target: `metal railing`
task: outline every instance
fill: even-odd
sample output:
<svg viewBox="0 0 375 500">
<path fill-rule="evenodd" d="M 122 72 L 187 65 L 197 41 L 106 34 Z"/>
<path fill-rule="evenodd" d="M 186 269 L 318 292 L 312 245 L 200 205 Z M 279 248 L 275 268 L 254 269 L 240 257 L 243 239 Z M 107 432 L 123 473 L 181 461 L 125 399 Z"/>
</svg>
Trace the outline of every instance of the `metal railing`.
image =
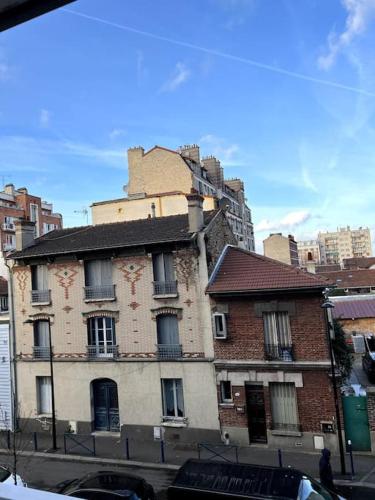
<svg viewBox="0 0 375 500">
<path fill-rule="evenodd" d="M 51 301 L 51 294 L 50 290 L 31 290 L 31 302 L 34 303 L 50 303 Z"/>
<path fill-rule="evenodd" d="M 154 291 L 154 295 L 162 295 L 177 294 L 177 281 L 154 281 L 153 284 Z"/>
<path fill-rule="evenodd" d="M 8 223 L 4 222 L 2 225 L 2 229 L 6 231 L 15 231 L 15 225 L 12 223 Z"/>
<path fill-rule="evenodd" d="M 176 344 L 157 344 L 157 353 L 158 359 L 177 359 L 182 357 L 182 345 Z"/>
<path fill-rule="evenodd" d="M 33 358 L 36 359 L 49 359 L 50 357 L 50 347 L 48 346 L 33 346 Z"/>
<path fill-rule="evenodd" d="M 92 300 L 111 299 L 115 299 L 115 285 L 98 285 L 96 286 L 86 286 L 84 289 L 85 300 Z"/>
<path fill-rule="evenodd" d="M 106 358 L 116 358 L 118 355 L 118 345 L 89 345 L 91 346 L 87 346 L 87 355 L 89 359 Z"/>
<path fill-rule="evenodd" d="M 265 344 L 265 358 L 268 360 L 289 361 L 288 362 L 294 361 L 294 352 L 292 344 L 288 345 L 272 344 Z"/>
<path fill-rule="evenodd" d="M 1 296 L 0 299 L 0 311 L 8 311 L 8 296 Z"/>
</svg>

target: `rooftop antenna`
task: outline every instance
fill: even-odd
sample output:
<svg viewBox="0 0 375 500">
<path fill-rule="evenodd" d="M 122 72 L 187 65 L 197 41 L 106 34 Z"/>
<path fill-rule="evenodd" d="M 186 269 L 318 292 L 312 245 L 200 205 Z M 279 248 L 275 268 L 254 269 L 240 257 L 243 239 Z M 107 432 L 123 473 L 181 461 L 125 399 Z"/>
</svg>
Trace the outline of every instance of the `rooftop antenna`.
<svg viewBox="0 0 375 500">
<path fill-rule="evenodd" d="M 87 208 L 83 206 L 81 210 L 74 210 L 74 213 L 79 214 L 81 214 L 86 217 L 86 221 L 87 225 L 89 224 L 88 215 L 89 213 Z"/>
</svg>

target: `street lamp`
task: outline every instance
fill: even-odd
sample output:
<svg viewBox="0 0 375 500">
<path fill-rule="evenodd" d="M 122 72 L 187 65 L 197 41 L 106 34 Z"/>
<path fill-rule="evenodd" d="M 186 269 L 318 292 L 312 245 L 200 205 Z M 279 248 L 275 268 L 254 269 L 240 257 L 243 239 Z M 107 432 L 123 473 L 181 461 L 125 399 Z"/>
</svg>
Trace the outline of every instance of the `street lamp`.
<svg viewBox="0 0 375 500">
<path fill-rule="evenodd" d="M 49 317 L 44 321 L 47 321 L 48 325 L 49 352 L 50 375 L 51 379 L 51 395 L 52 417 L 52 446 L 51 450 L 56 452 L 57 448 L 56 425 L 55 405 L 54 384 L 53 360 L 52 344 L 51 331 L 51 326 L 50 319 Z M 36 320 L 29 319 L 25 321 L 24 320 L 24 324 L 34 324 Z"/>
<path fill-rule="evenodd" d="M 336 378 L 333 350 L 331 332 L 331 328 L 333 328 L 333 324 L 332 326 L 330 320 L 328 313 L 329 309 L 331 311 L 334 307 L 334 303 L 326 299 L 324 303 L 321 306 L 325 311 L 326 328 L 327 332 L 327 337 L 329 348 L 330 359 L 331 365 L 331 373 L 333 389 L 337 426 L 338 437 L 340 456 L 341 472 L 344 476 L 346 473 L 345 459 L 344 450 L 342 437 L 341 424 L 341 419 L 338 398 Z"/>
</svg>

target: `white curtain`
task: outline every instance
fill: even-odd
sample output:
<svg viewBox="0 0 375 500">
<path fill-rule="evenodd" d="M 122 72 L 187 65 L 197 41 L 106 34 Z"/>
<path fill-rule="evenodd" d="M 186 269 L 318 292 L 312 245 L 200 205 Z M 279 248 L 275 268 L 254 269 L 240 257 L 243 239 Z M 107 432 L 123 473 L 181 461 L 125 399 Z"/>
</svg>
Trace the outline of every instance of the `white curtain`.
<svg viewBox="0 0 375 500">
<path fill-rule="evenodd" d="M 263 316 L 264 327 L 265 341 L 266 344 L 275 345 L 287 346 L 291 345 L 291 337 L 289 317 L 288 312 L 273 312 L 269 313 L 264 313 Z"/>
<path fill-rule="evenodd" d="M 38 410 L 40 414 L 48 414 L 52 413 L 52 405 L 51 400 L 52 402 L 51 389 L 51 377 L 37 377 L 38 397 Z"/>
<path fill-rule="evenodd" d="M 41 347 L 48 347 L 49 345 L 49 330 L 48 321 L 45 321 L 41 320 L 36 323 L 36 332 L 35 345 Z"/>
<path fill-rule="evenodd" d="M 174 278 L 173 257 L 173 253 L 161 253 L 159 254 L 154 254 L 153 258 L 154 280 L 163 282 L 168 281 L 174 281 L 175 277 Z"/>
<path fill-rule="evenodd" d="M 271 408 L 273 425 L 277 428 L 292 429 L 298 424 L 298 417 L 295 385 L 292 383 L 270 383 Z"/>
<path fill-rule="evenodd" d="M 87 286 L 93 286 L 112 285 L 112 262 L 109 258 L 104 260 L 98 260 L 88 261 L 86 264 L 86 282 Z"/>
<path fill-rule="evenodd" d="M 37 265 L 36 268 L 36 284 L 37 290 L 48 290 L 48 269 L 46 265 Z"/>
</svg>

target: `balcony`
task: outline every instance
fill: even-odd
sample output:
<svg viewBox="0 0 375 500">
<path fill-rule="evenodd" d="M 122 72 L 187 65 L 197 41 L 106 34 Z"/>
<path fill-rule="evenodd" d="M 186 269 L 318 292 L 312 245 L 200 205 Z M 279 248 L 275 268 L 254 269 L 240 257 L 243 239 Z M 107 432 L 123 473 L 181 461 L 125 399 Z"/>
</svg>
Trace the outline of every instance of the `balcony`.
<svg viewBox="0 0 375 500">
<path fill-rule="evenodd" d="M 87 346 L 87 357 L 90 359 L 114 358 L 118 358 L 118 345 L 89 345 L 91 346 Z"/>
<path fill-rule="evenodd" d="M 49 360 L 50 358 L 50 347 L 48 346 L 33 346 L 33 357 L 34 359 L 43 360 Z"/>
<path fill-rule="evenodd" d="M 34 304 L 50 304 L 51 302 L 51 294 L 50 290 L 32 290 L 31 293 L 31 303 Z"/>
<path fill-rule="evenodd" d="M 265 359 L 272 361 L 281 361 L 290 362 L 294 361 L 294 352 L 292 344 L 288 345 L 274 344 L 265 344 Z"/>
<path fill-rule="evenodd" d="M 86 286 L 84 289 L 84 293 L 85 301 L 90 301 L 111 300 L 115 300 L 115 285 L 98 285 L 96 286 Z"/>
<path fill-rule="evenodd" d="M 157 296 L 163 296 L 168 295 L 173 296 L 177 296 L 177 281 L 154 281 L 153 284 L 153 293 L 154 297 Z"/>
<path fill-rule="evenodd" d="M 13 223 L 5 222 L 4 222 L 1 227 L 2 227 L 2 230 L 6 231 L 10 231 L 14 232 L 15 230 L 15 225 Z"/>
<path fill-rule="evenodd" d="M 156 345 L 157 349 L 157 355 L 158 359 L 162 360 L 166 360 L 177 359 L 182 358 L 182 345 L 176 344 L 158 344 Z"/>
</svg>

